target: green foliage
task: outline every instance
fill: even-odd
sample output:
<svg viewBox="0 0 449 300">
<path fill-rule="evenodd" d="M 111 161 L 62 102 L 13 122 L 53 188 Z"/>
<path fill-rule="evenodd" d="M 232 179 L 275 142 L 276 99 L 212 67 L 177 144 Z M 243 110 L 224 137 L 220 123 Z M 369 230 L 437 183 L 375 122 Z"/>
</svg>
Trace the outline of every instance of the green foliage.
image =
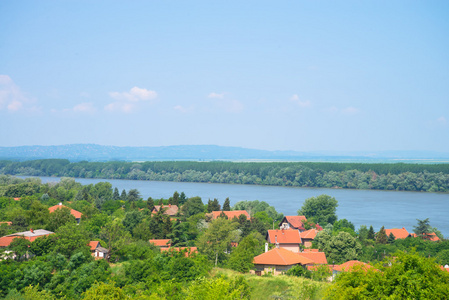
<svg viewBox="0 0 449 300">
<path fill-rule="evenodd" d="M 71 210 L 70 209 L 66 207 L 62 207 L 62 208 L 57 209 L 53 212 L 50 215 L 47 227 L 50 231 L 56 232 L 59 228 L 67 224 L 76 224 L 76 221 L 75 217 L 71 214 Z"/>
<path fill-rule="evenodd" d="M 25 238 L 21 237 L 16 237 L 18 238 L 14 238 L 8 247 L 8 249 L 15 253 L 15 259 L 18 260 L 22 260 L 27 253 L 31 244 L 30 241 Z"/>
<path fill-rule="evenodd" d="M 433 259 L 425 258 L 414 252 L 408 253 L 398 252 L 392 257 L 386 258 L 382 263 L 375 267 L 378 269 L 355 268 L 354 272 L 345 272 L 337 276 L 335 283 L 328 288 L 327 295 L 327 299 L 447 299 L 449 296 L 449 273 L 440 269 Z"/>
<path fill-rule="evenodd" d="M 115 287 L 114 283 L 107 283 L 101 282 L 96 284 L 89 289 L 84 292 L 82 298 L 85 300 L 104 300 L 115 299 L 119 300 L 122 299 L 126 299 L 128 298 L 120 288 L 116 287 Z"/>
<path fill-rule="evenodd" d="M 68 258 L 72 256 L 75 252 L 82 252 L 88 254 L 91 252 L 88 246 L 89 242 L 91 239 L 91 234 L 82 226 L 78 225 L 75 223 L 69 223 L 60 227 L 56 232 L 55 251 L 62 254 Z"/>
<path fill-rule="evenodd" d="M 243 273 L 249 272 L 254 266 L 252 262 L 254 257 L 259 254 L 260 247 L 263 241 L 263 237 L 257 232 L 253 232 L 253 233 L 243 238 L 235 249 L 232 250 L 228 263 L 228 267 L 236 271 Z"/>
<path fill-rule="evenodd" d="M 238 277 L 231 280 L 227 280 L 223 278 L 210 278 L 212 279 L 200 278 L 198 279 L 189 286 L 186 291 L 186 300 L 209 300 L 224 299 L 222 300 L 230 299 L 250 299 L 250 289 L 248 284 L 246 280 L 242 277 Z"/>
<path fill-rule="evenodd" d="M 337 200 L 334 198 L 324 194 L 319 196 L 306 199 L 303 205 L 300 210 L 297 211 L 298 215 L 303 215 L 312 221 L 316 223 L 320 223 L 322 225 L 329 223 L 333 224 L 337 220 L 336 211 L 338 204 Z"/>
<path fill-rule="evenodd" d="M 388 236 L 387 236 L 385 231 L 384 226 L 382 226 L 379 231 L 376 235 L 376 242 L 380 244 L 387 244 L 388 240 Z"/>
<path fill-rule="evenodd" d="M 328 262 L 334 264 L 339 264 L 351 260 L 357 259 L 362 252 L 362 248 L 357 239 L 350 234 L 343 231 L 338 233 L 337 235 L 333 236 L 325 230 L 319 232 L 315 240 L 316 244 L 318 248 L 323 250 L 326 254 Z"/>
<path fill-rule="evenodd" d="M 230 203 L 230 199 L 228 198 L 226 198 L 224 202 L 222 210 L 225 211 L 229 211 L 231 210 Z"/>
<path fill-rule="evenodd" d="M 312 273 L 300 265 L 296 265 L 294 266 L 288 270 L 286 274 L 290 276 L 303 277 L 307 278 L 311 278 L 312 274 Z"/>
<path fill-rule="evenodd" d="M 188 199 L 184 205 L 183 205 L 181 210 L 183 214 L 184 218 L 188 218 L 199 213 L 205 212 L 204 211 L 204 205 L 200 197 L 193 197 Z"/>
</svg>

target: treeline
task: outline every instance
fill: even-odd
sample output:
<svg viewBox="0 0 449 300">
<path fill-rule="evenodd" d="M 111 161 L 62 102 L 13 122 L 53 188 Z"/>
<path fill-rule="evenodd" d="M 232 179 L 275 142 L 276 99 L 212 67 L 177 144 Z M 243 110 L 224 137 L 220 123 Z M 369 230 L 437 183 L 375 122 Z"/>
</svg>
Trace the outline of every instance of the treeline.
<svg viewBox="0 0 449 300">
<path fill-rule="evenodd" d="M 176 161 L 154 162 L 144 162 L 140 163 L 132 162 L 72 162 L 62 159 L 50 159 L 19 162 L 7 161 L 0 161 L 0 174 L 38 176 L 59 176 L 83 178 L 125 179 L 163 181 L 226 183 L 235 184 L 249 184 L 283 186 L 314 187 L 389 190 L 443 192 L 449 192 L 449 164 L 426 164 L 380 163 L 373 164 L 365 163 L 287 162 L 224 162 L 220 161 L 208 162 Z"/>
</svg>

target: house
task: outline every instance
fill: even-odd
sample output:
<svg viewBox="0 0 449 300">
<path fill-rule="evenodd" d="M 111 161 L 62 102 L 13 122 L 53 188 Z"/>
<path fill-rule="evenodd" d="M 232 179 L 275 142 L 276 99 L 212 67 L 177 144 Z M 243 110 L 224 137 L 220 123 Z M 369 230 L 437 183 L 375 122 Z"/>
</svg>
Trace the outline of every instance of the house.
<svg viewBox="0 0 449 300">
<path fill-rule="evenodd" d="M 312 243 L 316 236 L 318 232 L 318 230 L 316 229 L 309 229 L 311 230 L 307 230 L 300 233 L 301 240 L 303 245 L 306 247 L 311 247 L 312 245 Z"/>
<path fill-rule="evenodd" d="M 431 233 L 427 233 L 423 234 L 423 237 L 422 238 L 426 240 L 433 241 L 440 241 L 440 238 L 433 232 Z M 418 237 L 418 235 L 414 233 L 413 233 L 409 236 L 414 237 Z"/>
<path fill-rule="evenodd" d="M 179 210 L 178 206 L 169 204 L 170 205 L 155 205 L 153 210 L 152 213 L 154 214 L 158 212 L 161 208 L 165 211 L 163 213 L 170 216 L 171 217 L 175 217 L 177 214 Z"/>
<path fill-rule="evenodd" d="M 328 264 L 326 256 L 324 252 L 319 252 L 319 250 L 317 249 L 305 249 L 303 252 L 299 253 L 300 255 L 309 259 L 313 261 L 314 265 L 323 265 Z M 308 250 L 312 250 L 313 251 L 308 251 Z"/>
<path fill-rule="evenodd" d="M 279 224 L 280 229 L 293 229 L 301 231 L 299 232 L 305 231 L 304 225 L 303 223 L 308 219 L 304 216 L 285 216 L 281 221 Z"/>
<path fill-rule="evenodd" d="M 274 248 L 274 249 L 254 257 L 253 262 L 255 266 L 255 274 L 258 275 L 269 274 L 278 275 L 283 273 L 287 271 L 292 267 L 296 265 L 313 265 L 314 263 L 312 260 L 297 253 L 287 250 L 283 248 Z"/>
<path fill-rule="evenodd" d="M 41 229 L 36 230 L 30 229 L 29 231 L 21 232 L 16 233 L 1 237 L 0 240 L 0 247 L 5 247 L 9 246 L 12 241 L 16 238 L 18 238 L 22 237 L 32 242 L 38 238 L 52 234 L 54 233 L 52 232 L 47 230 Z"/>
<path fill-rule="evenodd" d="M 172 247 L 168 248 L 161 248 L 161 251 L 169 251 L 184 252 L 184 256 L 187 257 L 192 256 L 190 255 L 198 253 L 197 247 Z"/>
<path fill-rule="evenodd" d="M 97 259 L 102 259 L 106 258 L 107 254 L 108 254 L 108 250 L 102 247 L 99 241 L 91 241 L 90 240 L 89 245 L 91 251 L 91 255 Z"/>
<path fill-rule="evenodd" d="M 169 249 L 171 246 L 171 240 L 169 239 L 151 239 L 148 241 L 161 249 L 161 250 L 165 249 Z"/>
<path fill-rule="evenodd" d="M 68 208 L 73 216 L 74 216 L 78 224 L 79 224 L 82 216 L 82 213 L 73 209 L 71 209 L 70 208 L 63 205 L 61 204 L 63 203 L 59 203 L 58 205 L 53 206 L 49 208 L 50 213 L 53 213 L 55 210 L 63 208 Z"/>
<path fill-rule="evenodd" d="M 279 230 L 268 230 L 267 232 L 266 239 L 269 243 L 274 244 L 278 247 L 297 253 L 301 252 L 300 251 L 301 239 L 299 230 L 287 230 L 281 229 Z"/>
<path fill-rule="evenodd" d="M 391 233 L 394 235 L 395 239 L 404 239 L 411 236 L 409 232 L 403 227 L 402 229 L 395 229 L 397 228 L 391 229 L 385 229 L 385 232 L 388 237 Z"/>
<path fill-rule="evenodd" d="M 237 210 L 233 211 L 213 211 L 207 216 L 210 216 L 213 220 L 218 218 L 222 213 L 229 219 L 237 218 L 237 219 L 242 215 L 246 216 L 246 219 L 249 220 L 250 218 L 250 217 L 249 213 L 245 210 Z"/>
<path fill-rule="evenodd" d="M 360 268 L 366 270 L 370 269 L 374 269 L 374 267 L 366 263 L 358 261 L 359 260 L 352 260 L 339 265 L 335 265 L 333 269 L 333 276 L 334 276 L 342 272 L 350 272 L 354 270 L 356 270 Z"/>
</svg>

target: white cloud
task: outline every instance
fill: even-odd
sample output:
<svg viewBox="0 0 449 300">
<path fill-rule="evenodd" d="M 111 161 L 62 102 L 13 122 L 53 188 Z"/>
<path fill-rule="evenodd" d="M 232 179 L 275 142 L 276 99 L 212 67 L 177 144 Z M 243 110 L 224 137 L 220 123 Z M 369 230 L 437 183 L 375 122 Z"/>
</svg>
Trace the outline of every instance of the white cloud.
<svg viewBox="0 0 449 300">
<path fill-rule="evenodd" d="M 109 92 L 110 97 L 118 101 L 113 102 L 105 106 L 104 109 L 108 111 L 119 111 L 127 113 L 133 112 L 137 108 L 136 103 L 147 101 L 151 103 L 156 101 L 158 95 L 155 91 L 144 89 L 146 88 L 132 87 L 129 92 Z"/>
<path fill-rule="evenodd" d="M 223 99 L 225 95 L 224 93 L 217 93 L 213 92 L 209 94 L 208 97 L 208 98 L 219 99 Z"/>
<path fill-rule="evenodd" d="M 113 99 L 118 100 L 123 100 L 133 102 L 144 101 L 153 100 L 157 98 L 157 94 L 155 91 L 144 89 L 146 88 L 132 87 L 129 92 L 110 92 L 109 94 Z"/>
<path fill-rule="evenodd" d="M 96 109 L 93 104 L 93 103 L 88 102 L 90 103 L 81 103 L 73 107 L 73 111 L 75 112 L 86 113 L 93 113 L 97 110 Z"/>
<path fill-rule="evenodd" d="M 173 109 L 182 113 L 188 113 L 192 111 L 193 111 L 193 107 L 189 106 L 191 107 L 184 107 L 180 105 L 175 105 Z"/>
<path fill-rule="evenodd" d="M 24 103 L 32 102 L 32 99 L 27 98 L 20 89 L 13 81 L 8 75 L 0 75 L 0 111 L 5 107 L 8 111 L 13 112 L 23 109 Z"/>
<path fill-rule="evenodd" d="M 354 115 L 358 113 L 359 113 L 359 109 L 351 106 L 349 107 L 347 107 L 341 110 L 342 113 L 348 115 Z"/>
<path fill-rule="evenodd" d="M 438 124 L 442 125 L 446 125 L 447 123 L 447 119 L 443 116 L 439 117 L 436 121 Z"/>
<path fill-rule="evenodd" d="M 301 107 L 309 107 L 311 106 L 311 102 L 307 100 L 305 101 L 300 99 L 298 95 L 296 94 L 294 94 L 290 99 L 290 101 L 296 104 Z"/>
<path fill-rule="evenodd" d="M 236 100 L 222 100 L 218 102 L 218 106 L 227 112 L 234 113 L 238 113 L 244 110 L 244 105 L 240 102 Z"/>
</svg>

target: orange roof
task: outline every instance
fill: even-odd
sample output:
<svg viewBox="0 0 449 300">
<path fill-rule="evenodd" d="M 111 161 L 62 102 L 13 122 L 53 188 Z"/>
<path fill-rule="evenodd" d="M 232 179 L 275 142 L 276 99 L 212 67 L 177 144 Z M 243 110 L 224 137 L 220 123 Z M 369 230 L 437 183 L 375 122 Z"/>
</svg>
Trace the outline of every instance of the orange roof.
<svg viewBox="0 0 449 300">
<path fill-rule="evenodd" d="M 298 254 L 311 260 L 312 260 L 314 264 L 327 264 L 327 261 L 326 256 L 324 252 L 300 252 L 302 253 L 298 253 Z"/>
<path fill-rule="evenodd" d="M 449 272 L 449 268 L 447 268 L 444 266 L 440 266 L 440 269 L 444 271 L 444 270 Z"/>
<path fill-rule="evenodd" d="M 80 219 L 82 215 L 82 213 L 73 209 L 70 209 L 69 207 L 71 214 L 77 219 Z M 56 209 L 67 208 L 67 207 L 61 204 L 62 205 L 56 205 L 49 208 L 50 213 L 53 213 Z"/>
<path fill-rule="evenodd" d="M 9 246 L 13 239 L 17 238 L 19 236 L 4 236 L 0 238 L 0 247 L 5 247 Z"/>
<path fill-rule="evenodd" d="M 98 247 L 99 243 L 101 247 L 101 245 L 99 241 L 91 241 L 89 242 L 89 246 L 92 252 L 94 250 Z"/>
<path fill-rule="evenodd" d="M 191 254 L 199 252 L 197 251 L 197 247 L 172 247 L 168 248 L 163 248 L 160 250 L 165 251 L 176 251 L 180 252 L 185 251 L 185 256 L 188 257 L 191 255 Z"/>
<path fill-rule="evenodd" d="M 299 231 L 297 230 L 289 229 L 291 230 L 285 229 L 287 230 L 268 230 L 267 235 L 267 239 L 269 243 L 275 244 L 276 242 L 280 244 L 299 244 L 301 243 L 301 239 Z"/>
<path fill-rule="evenodd" d="M 392 232 L 395 237 L 395 239 L 404 239 L 408 237 L 410 235 L 408 231 L 403 227 L 402 229 L 385 229 L 385 232 L 388 237 Z"/>
<path fill-rule="evenodd" d="M 43 230 L 38 230 L 38 234 L 37 232 L 36 235 L 31 235 L 34 234 L 34 231 L 21 232 L 1 237 L 0 240 L 0 247 L 5 247 L 9 246 L 13 239 L 18 238 L 24 238 L 30 241 L 31 242 L 35 241 L 37 238 L 45 236 L 54 233 L 49 231 Z"/>
<path fill-rule="evenodd" d="M 20 201 L 21 197 L 14 197 L 13 200 L 18 201 Z"/>
<path fill-rule="evenodd" d="M 309 271 L 315 271 L 319 268 L 323 266 L 324 265 L 308 265 L 307 268 Z M 328 270 L 331 274 L 332 273 L 334 266 L 332 265 L 325 265 L 325 266 Z"/>
<path fill-rule="evenodd" d="M 424 235 L 424 239 L 431 241 L 440 241 L 439 237 L 433 232 L 431 233 L 425 233 Z M 416 237 L 418 236 L 414 233 L 412 233 L 411 235 L 412 237 Z"/>
<path fill-rule="evenodd" d="M 350 271 L 356 266 L 362 266 L 363 270 L 364 269 L 374 268 L 370 265 L 356 260 L 352 260 L 336 266 L 335 265 L 334 270 L 339 271 Z"/>
<path fill-rule="evenodd" d="M 254 256 L 253 262 L 254 264 L 269 265 L 289 265 L 300 264 L 304 265 L 313 263 L 314 262 L 310 259 L 288 250 L 281 248 L 275 248 L 271 250 L 255 257 Z"/>
<path fill-rule="evenodd" d="M 149 242 L 154 244 L 155 246 L 162 247 L 168 247 L 166 246 L 170 247 L 171 243 L 171 240 L 169 239 L 150 239 Z"/>
<path fill-rule="evenodd" d="M 303 253 L 306 252 L 304 253 L 311 252 L 320 252 L 319 249 L 305 249 L 304 248 Z"/>
<path fill-rule="evenodd" d="M 222 213 L 223 213 L 229 218 L 227 219 L 239 218 L 239 216 L 243 214 L 244 215 L 248 218 L 246 219 L 250 219 L 250 217 L 249 213 L 245 210 L 237 210 L 233 211 L 212 211 L 212 217 L 213 219 L 217 219 L 220 215 Z"/>
<path fill-rule="evenodd" d="M 304 230 L 303 221 L 307 221 L 307 218 L 304 216 L 286 216 L 280 221 L 282 222 L 278 225 L 281 226 L 285 219 L 293 228 Z"/>
<path fill-rule="evenodd" d="M 5 224 L 7 224 L 9 226 L 13 223 L 9 221 L 3 221 L 5 222 L 0 222 L 0 225 Z"/>
<path fill-rule="evenodd" d="M 171 216 L 175 216 L 178 212 L 179 209 L 177 205 L 173 205 L 169 204 L 170 205 L 162 205 L 162 207 L 165 211 L 164 210 L 164 214 Z M 160 210 L 161 206 L 159 205 L 155 205 L 153 211 L 153 213 L 155 213 Z"/>
<path fill-rule="evenodd" d="M 318 230 L 315 229 L 311 229 L 300 233 L 301 240 L 302 239 L 313 239 L 311 240 L 315 239 L 316 235 L 318 231 Z"/>
</svg>

